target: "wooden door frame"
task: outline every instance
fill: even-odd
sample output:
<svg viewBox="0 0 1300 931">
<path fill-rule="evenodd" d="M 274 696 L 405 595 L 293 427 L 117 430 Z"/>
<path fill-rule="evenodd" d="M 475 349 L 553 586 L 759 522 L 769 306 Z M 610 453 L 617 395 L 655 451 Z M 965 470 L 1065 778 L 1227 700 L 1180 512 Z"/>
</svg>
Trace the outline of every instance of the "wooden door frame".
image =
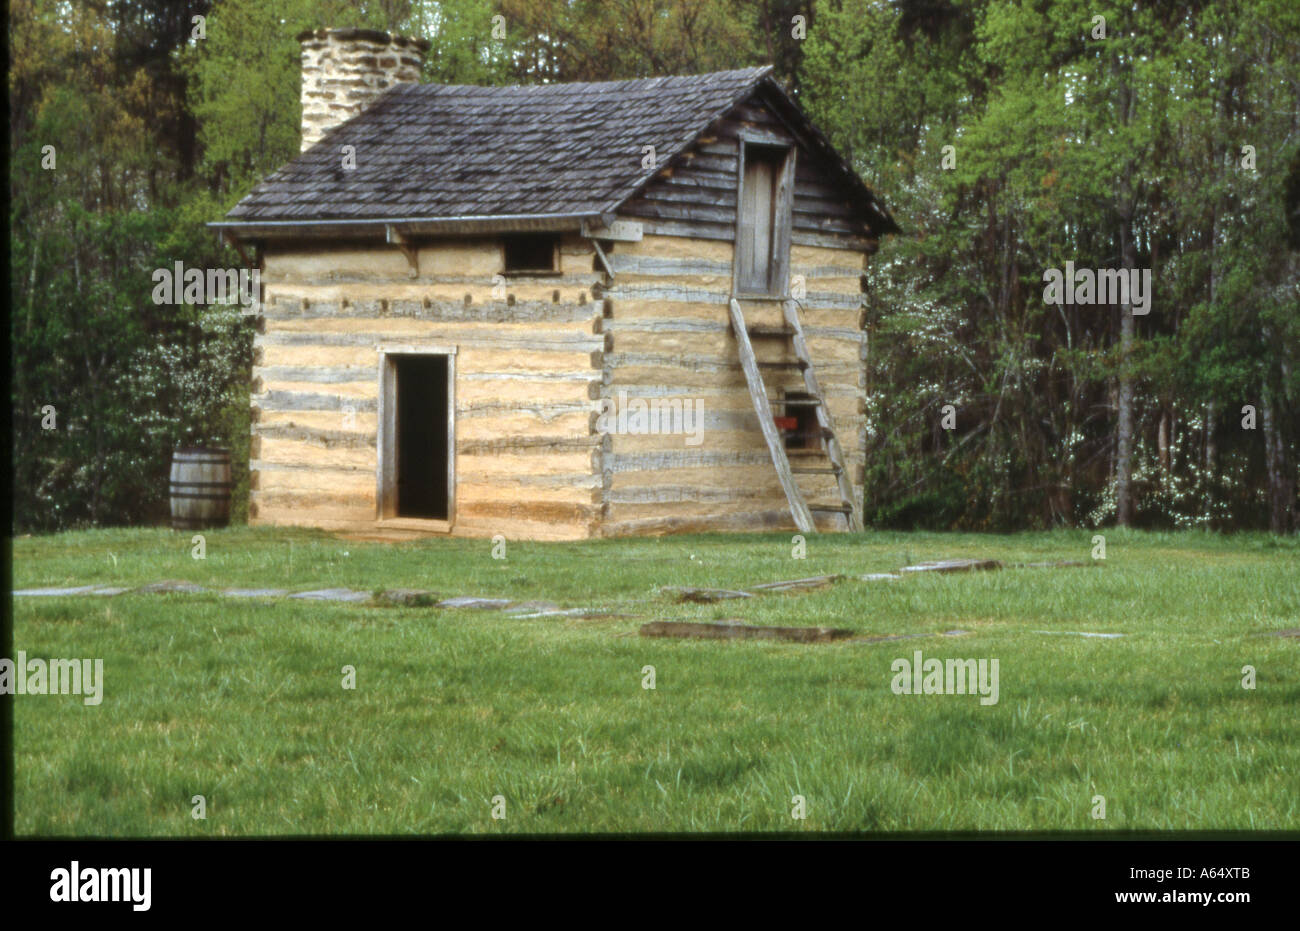
<svg viewBox="0 0 1300 931">
<path fill-rule="evenodd" d="M 455 518 L 455 366 L 457 346 L 406 343 L 378 345 L 378 395 L 376 433 L 377 464 L 376 473 L 376 521 L 386 528 L 435 531 L 451 531 Z M 422 518 L 399 517 L 396 512 L 397 500 L 397 384 L 395 356 L 447 356 L 447 516 L 445 520 Z"/>
<path fill-rule="evenodd" d="M 771 134 L 750 130 L 743 130 L 738 134 L 737 147 L 738 172 L 737 177 L 736 219 L 733 240 L 733 296 L 779 300 L 789 299 L 790 293 L 790 262 L 793 203 L 798 146 Z M 742 291 L 738 258 L 744 198 L 745 152 L 747 146 L 785 150 L 785 155 L 774 192 L 775 207 L 769 261 L 769 288 L 767 292 Z M 772 278 L 776 278 L 776 288 L 771 287 Z"/>
</svg>

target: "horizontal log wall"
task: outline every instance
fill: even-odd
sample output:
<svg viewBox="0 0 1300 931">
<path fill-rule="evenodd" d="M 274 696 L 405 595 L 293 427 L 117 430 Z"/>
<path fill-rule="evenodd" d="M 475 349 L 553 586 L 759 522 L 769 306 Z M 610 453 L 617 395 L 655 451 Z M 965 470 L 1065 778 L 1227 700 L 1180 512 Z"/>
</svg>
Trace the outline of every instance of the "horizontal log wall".
<svg viewBox="0 0 1300 931">
<path fill-rule="evenodd" d="M 593 427 L 602 380 L 604 337 L 598 330 L 602 305 L 594 294 L 603 276 L 594 272 L 591 244 L 575 237 L 563 241 L 559 276 L 510 278 L 494 292 L 493 276 L 502 270 L 498 239 L 418 246 L 418 277 L 410 278 L 411 264 L 398 248 L 356 245 L 267 250 L 263 255 L 264 315 L 255 343 L 250 519 L 253 523 L 294 524 L 352 531 L 375 529 L 379 345 L 455 346 L 456 481 L 453 534 L 471 536 L 505 535 L 509 539 L 565 539 L 591 536 L 600 518 L 600 439 Z"/>
<path fill-rule="evenodd" d="M 700 440 L 677 433 L 637 434 L 612 430 L 605 438 L 601 463 L 603 535 L 687 531 L 789 529 L 795 528 L 753 408 L 727 313 L 732 284 L 732 243 L 652 234 L 637 242 L 618 242 L 609 257 L 616 275 L 605 294 L 605 350 L 601 397 L 613 405 L 673 401 L 702 405 L 701 423 L 672 421 L 670 427 L 688 427 Z M 795 245 L 791 257 L 792 274 L 804 276 L 807 292 L 801 317 L 815 369 L 837 429 L 856 494 L 860 493 L 865 456 L 864 355 L 860 281 L 864 255 L 851 249 Z M 839 502 L 833 477 L 801 474 L 796 477 L 810 502 Z M 745 302 L 749 323 L 776 326 L 784 323 L 780 302 Z M 788 339 L 754 337 L 755 354 L 760 361 L 791 361 Z M 778 396 L 780 387 L 802 392 L 803 382 L 796 369 L 767 375 L 769 395 Z M 821 529 L 836 529 L 838 517 L 819 523 Z M 635 425 L 630 412 L 625 428 Z M 827 464 L 819 453 L 815 465 Z"/>
</svg>

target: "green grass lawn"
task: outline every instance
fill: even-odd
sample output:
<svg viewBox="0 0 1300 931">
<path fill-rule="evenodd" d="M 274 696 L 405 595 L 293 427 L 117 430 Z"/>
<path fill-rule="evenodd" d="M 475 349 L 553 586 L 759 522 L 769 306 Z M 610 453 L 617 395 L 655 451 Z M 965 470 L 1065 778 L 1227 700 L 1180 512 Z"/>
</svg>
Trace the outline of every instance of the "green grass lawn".
<svg viewBox="0 0 1300 931">
<path fill-rule="evenodd" d="M 100 706 L 73 696 L 14 696 L 16 825 L 18 834 L 140 836 L 706 831 L 1300 829 L 1300 640 L 1266 634 L 1300 626 L 1300 541 L 1266 537 L 1106 532 L 1106 562 L 1081 568 L 1019 569 L 862 582 L 851 577 L 926 559 L 980 555 L 1008 562 L 1090 558 L 1092 532 L 981 535 L 876 533 L 809 537 L 806 560 L 792 559 L 790 535 L 706 536 L 553 544 L 511 542 L 504 560 L 492 559 L 490 541 L 440 540 L 397 545 L 352 542 L 313 532 L 239 528 L 207 533 L 207 559 L 192 560 L 189 535 L 146 529 L 94 531 L 14 540 L 14 588 L 186 579 L 206 586 L 373 589 L 399 586 L 608 609 L 628 617 L 520 619 L 489 611 L 386 607 L 177 594 L 14 599 L 14 648 L 34 657 L 103 657 L 105 686 Z M 969 636 L 813 645 L 649 639 L 636 633 L 650 619 L 726 619 L 758 624 L 840 626 L 869 636 L 969 630 Z M 997 658 L 1000 668 L 1000 701 L 985 707 L 972 695 L 896 695 L 890 664 L 920 649 L 926 658 Z M 830 589 L 706 605 L 678 605 L 660 585 L 732 587 L 824 573 L 851 575 Z M 1120 632 L 1119 640 L 1042 634 L 1035 631 Z M 193 795 L 207 797 L 207 820 L 190 818 Z M 806 819 L 790 817 L 794 795 L 806 798 Z M 356 667 L 356 689 L 341 688 L 345 664 Z M 1241 687 L 1246 664 L 1257 669 L 1257 689 Z M 506 799 L 504 820 L 490 817 L 495 795 Z M 1106 820 L 1091 817 L 1096 795 L 1105 797 Z M 646 665 L 655 666 L 656 689 L 641 687 Z"/>
</svg>

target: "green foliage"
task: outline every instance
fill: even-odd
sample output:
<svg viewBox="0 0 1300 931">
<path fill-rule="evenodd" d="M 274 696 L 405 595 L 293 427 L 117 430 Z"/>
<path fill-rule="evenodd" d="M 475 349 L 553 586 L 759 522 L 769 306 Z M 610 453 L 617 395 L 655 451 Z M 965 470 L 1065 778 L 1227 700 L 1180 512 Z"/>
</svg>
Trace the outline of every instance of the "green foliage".
<svg viewBox="0 0 1300 931">
<path fill-rule="evenodd" d="M 1286 248 L 1286 176 L 1300 116 L 1300 16 L 1272 1 L 1124 5 L 1066 0 L 1031 5 L 985 0 L 931 4 L 823 0 L 804 55 L 804 103 L 898 217 L 905 233 L 886 242 L 868 270 L 871 354 L 867 369 L 871 426 L 866 511 L 882 524 L 969 528 L 1100 523 L 1115 516 L 1116 400 L 1121 377 L 1134 379 L 1136 520 L 1149 524 L 1295 528 L 1300 454 L 1300 330 L 1300 259 Z M 1151 268 L 1156 297 L 1130 348 L 1121 334 L 1122 307 L 1050 305 L 1042 301 L 1045 268 L 1121 268 L 1125 236 L 1133 244 L 1137 268 Z M 1237 426 L 1243 403 L 1270 410 L 1270 425 L 1251 433 Z M 939 411 L 947 403 L 961 411 L 956 430 L 938 429 Z M 1245 143 L 1260 155 L 1257 172 L 1239 165 Z M 1097 14 L 1106 19 L 1105 38 L 1092 35 Z"/>
<path fill-rule="evenodd" d="M 15 234 L 24 247 L 14 250 L 11 286 L 15 499 L 15 524 L 22 528 L 51 529 L 87 523 L 155 522 L 165 516 L 170 450 L 178 445 L 232 445 L 239 475 L 246 475 L 247 444 L 231 443 L 232 438 L 247 435 L 247 371 L 251 361 L 251 329 L 237 309 L 158 306 L 148 302 L 152 269 L 170 266 L 175 253 L 158 249 L 178 220 L 179 211 L 89 213 L 73 203 L 65 210 L 61 226 L 44 225 L 38 238 Z M 185 253 L 187 262 L 201 267 L 227 263 L 196 250 Z M 54 429 L 43 429 L 45 406 L 55 409 Z M 243 410 L 243 433 L 231 433 L 240 426 L 231 411 Z"/>
<path fill-rule="evenodd" d="M 494 16 L 499 15 L 497 5 L 489 0 L 417 0 L 411 4 L 410 14 L 396 28 L 403 35 L 418 35 L 431 43 L 425 58 L 424 79 L 430 83 L 489 85 L 506 83 L 510 72 L 511 46 L 507 39 L 492 38 Z"/>
<path fill-rule="evenodd" d="M 207 24 L 207 38 L 188 49 L 184 58 L 190 89 L 190 105 L 200 125 L 199 137 L 204 153 L 202 168 L 219 190 L 226 193 L 229 208 L 255 183 L 297 153 L 301 115 L 299 91 L 300 47 L 294 36 L 309 24 L 310 3 L 272 4 L 237 0 L 218 4 Z"/>
<path fill-rule="evenodd" d="M 180 261 L 188 267 L 229 267 L 239 262 L 202 225 L 217 207 L 208 191 L 180 182 L 187 166 L 165 160 L 151 124 L 135 112 L 172 85 L 176 24 L 165 14 L 143 16 L 131 29 L 79 4 L 64 21 L 56 4 L 26 3 L 12 9 L 15 30 L 29 40 L 21 60 L 53 59 L 37 70 L 19 66 L 11 76 L 11 101 L 26 104 L 11 123 L 10 290 L 11 409 L 15 528 L 54 529 L 90 523 L 149 523 L 165 517 L 170 451 L 181 443 L 231 446 L 238 480 L 246 487 L 247 387 L 252 342 L 249 322 L 231 310 L 154 304 L 152 272 Z"/>
<path fill-rule="evenodd" d="M 510 72 L 512 79 L 528 84 L 552 81 L 602 80 L 696 73 L 766 63 L 768 50 L 794 47 L 788 22 L 778 23 L 767 6 L 757 12 L 752 4 L 734 0 L 501 0 L 499 5 L 513 50 Z M 759 25 L 779 32 L 756 33 Z"/>
</svg>

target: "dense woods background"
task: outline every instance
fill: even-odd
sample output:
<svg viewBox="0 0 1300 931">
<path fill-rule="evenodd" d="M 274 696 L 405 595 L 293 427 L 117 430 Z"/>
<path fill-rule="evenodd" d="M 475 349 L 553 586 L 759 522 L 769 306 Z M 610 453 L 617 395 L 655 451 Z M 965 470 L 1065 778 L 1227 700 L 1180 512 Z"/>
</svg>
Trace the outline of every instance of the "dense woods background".
<svg viewBox="0 0 1300 931">
<path fill-rule="evenodd" d="M 865 496 L 868 519 L 880 526 L 997 529 L 1109 524 L 1297 530 L 1300 457 L 1300 6 L 1292 0 L 1025 0 L 477 0 L 350 2 L 330 0 L 15 0 L 10 3 L 10 272 L 15 530 L 155 521 L 165 514 L 168 454 L 179 443 L 225 444 L 246 476 L 251 323 L 234 309 L 153 305 L 151 272 L 169 266 L 234 267 L 241 261 L 203 227 L 298 150 L 300 29 L 366 25 L 431 40 L 425 79 L 459 84 L 595 80 L 724 69 L 768 62 L 891 209 L 905 233 L 887 240 L 864 277 L 871 345 L 868 375 L 872 432 Z M 1115 306 L 1046 305 L 1042 273 L 1070 261 L 1080 268 L 1151 268 L 1155 299 L 1144 317 Z M 953 405 L 955 427 L 944 429 L 944 405 Z"/>
</svg>

